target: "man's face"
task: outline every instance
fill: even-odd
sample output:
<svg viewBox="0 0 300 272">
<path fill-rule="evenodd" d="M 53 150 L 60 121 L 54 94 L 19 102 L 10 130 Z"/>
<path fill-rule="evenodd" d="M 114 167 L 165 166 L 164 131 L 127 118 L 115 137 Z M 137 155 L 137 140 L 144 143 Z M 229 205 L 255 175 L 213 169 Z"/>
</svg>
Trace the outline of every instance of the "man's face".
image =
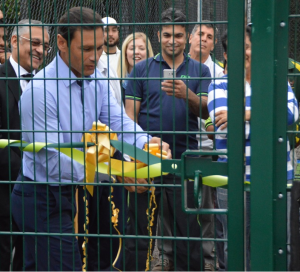
<svg viewBox="0 0 300 272">
<path fill-rule="evenodd" d="M 0 9 L 0 19 L 3 19 L 3 13 Z"/>
<path fill-rule="evenodd" d="M 118 27 L 116 26 L 109 26 L 104 29 L 104 38 L 105 46 L 109 47 L 113 47 L 118 45 L 119 43 L 119 34 Z"/>
<path fill-rule="evenodd" d="M 162 52 L 167 56 L 171 58 L 176 57 L 182 54 L 183 54 L 185 48 L 186 40 L 186 32 L 185 27 L 184 27 L 180 25 L 167 25 L 162 27 L 161 34 L 158 31 L 158 39 L 161 44 Z"/>
<path fill-rule="evenodd" d="M 103 31 L 100 27 L 95 30 L 82 30 L 78 29 L 74 34 L 73 38 L 70 45 L 70 60 L 69 57 L 68 47 L 63 50 L 59 47 L 60 50 L 64 52 L 66 56 L 63 60 L 70 66 L 71 70 L 77 77 L 88 76 L 94 73 L 96 66 L 103 51 L 104 38 Z"/>
<path fill-rule="evenodd" d="M 11 45 L 13 49 L 12 54 L 15 61 L 26 70 L 30 72 L 31 71 L 39 68 L 39 67 L 43 62 L 43 58 L 47 55 L 47 51 L 43 47 L 49 47 L 49 36 L 46 30 L 40 27 L 31 27 L 30 33 L 28 27 L 28 33 L 23 34 L 18 37 L 16 35 L 12 36 L 11 41 Z M 32 40 L 40 44 L 38 46 L 32 45 Z"/>
<path fill-rule="evenodd" d="M 11 54 L 8 49 L 8 44 L 4 27 L 0 27 L 0 63 L 2 64 L 8 59 Z"/>
<path fill-rule="evenodd" d="M 8 47 L 8 44 L 4 30 L 4 27 L 0 27 L 0 53 L 4 53 L 6 48 L 7 51 Z"/>
<path fill-rule="evenodd" d="M 248 35 L 246 33 L 245 38 L 245 64 L 246 72 L 249 71 L 250 73 L 251 69 L 251 42 Z"/>
<path fill-rule="evenodd" d="M 200 54 L 205 58 L 207 58 L 212 50 L 214 49 L 214 43 L 215 45 L 214 38 L 214 30 L 213 28 L 209 28 L 204 25 L 200 25 L 202 26 L 199 26 L 196 32 L 190 36 L 190 38 L 189 42 L 191 45 L 191 51 L 197 52 L 200 56 Z"/>
</svg>

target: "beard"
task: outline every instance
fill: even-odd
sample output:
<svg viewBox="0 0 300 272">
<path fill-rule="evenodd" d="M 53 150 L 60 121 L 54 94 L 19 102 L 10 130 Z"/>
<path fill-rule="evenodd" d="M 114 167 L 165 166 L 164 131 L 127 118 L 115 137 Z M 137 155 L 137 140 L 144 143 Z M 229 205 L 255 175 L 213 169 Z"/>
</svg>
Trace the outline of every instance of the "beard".
<svg viewBox="0 0 300 272">
<path fill-rule="evenodd" d="M 162 49 L 162 50 L 166 56 L 171 57 L 169 58 L 174 58 L 178 57 L 178 56 L 183 54 L 184 50 L 178 50 L 177 52 L 173 52 L 171 53 L 167 50 Z"/>
<path fill-rule="evenodd" d="M 119 45 L 119 37 L 115 42 L 111 43 L 107 42 L 105 39 L 104 44 L 106 47 L 114 47 Z"/>
</svg>

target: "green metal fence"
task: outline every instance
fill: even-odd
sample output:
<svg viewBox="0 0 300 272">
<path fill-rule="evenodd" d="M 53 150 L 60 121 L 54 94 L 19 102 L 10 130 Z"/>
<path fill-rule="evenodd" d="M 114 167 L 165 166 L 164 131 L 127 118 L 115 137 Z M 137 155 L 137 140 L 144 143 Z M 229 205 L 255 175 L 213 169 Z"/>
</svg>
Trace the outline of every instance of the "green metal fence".
<svg viewBox="0 0 300 272">
<path fill-rule="evenodd" d="M 296 85 L 299 74 L 293 71 L 288 74 L 287 61 L 289 57 L 299 62 L 299 5 L 297 1 L 260 0 L 244 1 L 233 0 L 223 1 L 94 1 L 57 1 L 14 0 L 1 2 L 0 7 L 5 17 L 0 27 L 7 36 L 14 36 L 12 31 L 21 19 L 40 20 L 42 24 L 27 22 L 24 26 L 30 26 L 29 32 L 15 32 L 17 41 L 9 40 L 9 47 L 3 43 L 6 58 L 11 50 L 16 62 L 22 63 L 23 50 L 28 50 L 27 65 L 33 70 L 36 59 L 40 60 L 39 69 L 46 68 L 35 77 L 29 74 L 29 87 L 25 87 L 26 78 L 10 73 L 7 64 L 0 65 L 1 124 L 1 171 L 8 174 L 0 182 L 3 188 L 0 239 L 0 247 L 6 255 L 0 253 L 0 267 L 4 269 L 63 270 L 151 270 L 163 259 L 160 269 L 187 270 L 221 269 L 220 244 L 228 244 L 227 256 L 227 270 L 245 270 L 247 266 L 247 252 L 245 192 L 251 192 L 250 217 L 250 258 L 251 270 L 287 270 L 289 262 L 287 231 L 287 207 L 288 199 L 286 158 L 288 134 L 293 137 L 297 132 L 294 128 L 287 132 L 286 96 L 287 76 L 294 79 Z M 161 89 L 165 80 L 174 80 L 174 73 L 163 77 L 163 61 L 158 61 L 168 50 L 173 53 L 173 66 L 179 69 L 174 57 L 178 43 L 182 54 L 189 60 L 189 36 L 195 24 L 204 25 L 210 20 L 214 29 L 212 60 L 220 64 L 223 60 L 222 36 L 228 30 L 228 151 L 222 153 L 215 148 L 191 148 L 196 141 L 195 136 L 207 134 L 190 124 L 191 115 L 207 118 L 201 106 L 196 114 L 187 98 L 183 104 L 177 104 L 174 81 L 168 117 L 164 116 L 162 89 L 157 96 L 159 108 L 152 108 L 149 86 L 155 81 Z M 121 73 L 125 66 L 125 59 L 120 58 L 121 75 L 108 73 L 108 80 L 97 69 L 95 75 L 89 72 L 103 51 L 103 35 L 115 23 L 110 23 L 104 29 L 95 12 L 104 17 L 109 16 L 116 19 L 120 38 L 119 49 L 129 33 L 134 33 L 132 47 L 136 46 L 138 32 L 144 32 L 147 38 L 144 44 L 145 57 L 153 57 L 147 41 L 151 42 L 159 76 L 149 76 L 151 62 L 146 60 L 143 75 L 133 68 L 132 77 Z M 251 185 L 244 183 L 245 177 L 245 25 L 252 21 L 251 120 Z M 139 143 L 143 134 L 133 122 L 126 118 L 126 113 L 138 124 L 140 106 L 144 100 L 145 133 L 171 140 L 172 157 L 162 159 L 166 153 L 156 146 L 147 149 L 144 144 L 152 144 L 149 138 Z M 199 103 L 205 104 L 203 81 L 218 80 L 219 76 L 208 77 L 201 75 L 204 69 L 198 62 L 195 76 L 188 66 L 180 78 L 190 87 L 197 81 L 200 96 Z M 218 209 L 215 205 L 215 188 L 206 192 L 204 185 L 219 186 L 228 190 L 228 209 Z M 161 22 L 163 11 L 169 7 L 181 9 L 186 16 L 186 22 Z M 125 82 L 132 87 L 134 100 L 127 93 L 125 107 L 117 105 L 111 90 L 120 84 L 122 97 Z M 79 17 L 80 23 L 73 23 L 70 13 L 75 6 L 79 6 L 82 17 L 84 7 L 94 10 L 90 19 Z M 228 238 L 218 234 L 217 215 L 225 215 L 228 220 Z M 149 129 L 153 117 L 159 111 L 160 118 L 157 131 Z M 170 25 L 173 43 L 168 47 L 164 40 L 170 35 L 161 30 Z M 214 162 L 211 157 L 227 154 L 229 162 Z M 212 234 L 205 234 L 205 221 L 210 215 Z M 184 151 L 178 155 L 179 139 L 184 134 Z M 209 207 L 203 206 L 202 198 L 212 195 Z M 31 53 L 42 45 L 43 52 L 33 58 Z M 175 120 L 181 106 L 185 108 L 183 118 Z M 142 97 L 138 97 L 139 83 L 146 90 Z M 42 30 L 37 41 L 33 42 L 36 29 Z M 176 131 L 180 122 L 185 124 L 186 130 Z M 73 37 L 69 31 L 71 26 L 79 30 Z M 183 36 L 173 34 L 182 25 Z M 132 100 L 132 117 L 128 112 L 128 102 Z M 172 129 L 163 130 L 165 119 Z M 185 85 L 183 94 L 189 97 L 189 89 Z M 64 13 L 68 23 L 59 23 Z M 62 73 L 64 65 L 71 68 Z M 15 181 L 20 167 L 20 179 Z M 57 55 L 58 48 L 64 59 Z M 49 26 L 49 42 L 46 30 Z M 136 57 L 133 66 L 140 61 Z M 23 74 L 20 67 L 17 74 Z M 19 102 L 20 116 L 17 109 Z M 184 42 L 177 41 L 183 37 Z"/>
</svg>

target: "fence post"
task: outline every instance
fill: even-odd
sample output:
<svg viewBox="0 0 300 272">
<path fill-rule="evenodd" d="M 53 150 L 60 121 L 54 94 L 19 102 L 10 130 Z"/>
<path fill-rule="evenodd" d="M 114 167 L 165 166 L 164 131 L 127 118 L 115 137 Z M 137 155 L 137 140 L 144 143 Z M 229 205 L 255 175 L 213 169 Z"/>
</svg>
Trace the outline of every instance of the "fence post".
<svg viewBox="0 0 300 272">
<path fill-rule="evenodd" d="M 244 151 L 245 147 L 244 142 L 245 129 L 244 118 L 244 43 L 245 1 L 235 0 L 228 0 L 228 73 L 229 77 L 228 84 L 228 121 L 228 176 L 229 176 L 228 191 L 228 271 L 237 270 L 241 271 L 244 270 L 244 224 L 243 215 L 244 211 L 243 207 L 244 203 L 243 199 L 244 181 Z"/>
<path fill-rule="evenodd" d="M 252 88 L 251 143 L 251 166 L 252 170 L 251 181 L 251 270 L 266 270 L 286 270 L 286 221 L 286 190 L 287 168 L 286 158 L 287 146 L 287 86 L 288 24 L 289 1 L 273 0 L 252 0 L 252 17 L 253 21 L 252 32 Z"/>
</svg>

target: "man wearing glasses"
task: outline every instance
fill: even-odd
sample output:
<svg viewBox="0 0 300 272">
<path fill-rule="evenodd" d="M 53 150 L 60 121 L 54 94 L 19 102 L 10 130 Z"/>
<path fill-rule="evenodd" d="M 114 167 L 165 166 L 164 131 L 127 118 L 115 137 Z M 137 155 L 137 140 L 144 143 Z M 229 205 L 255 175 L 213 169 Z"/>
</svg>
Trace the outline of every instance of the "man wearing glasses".
<svg viewBox="0 0 300 272">
<path fill-rule="evenodd" d="M 50 50 L 48 28 L 41 25 L 42 23 L 39 21 L 25 19 L 19 22 L 12 32 L 11 42 L 12 54 L 6 62 L 0 66 L 0 139 L 12 139 L 21 140 L 21 133 L 15 130 L 20 130 L 20 120 L 18 106 L 20 96 L 30 80 L 34 76 L 37 69 L 43 64 L 43 60 Z M 0 235 L 0 271 L 10 271 L 12 249 L 15 247 L 14 261 L 11 270 L 23 270 L 22 263 L 23 259 L 22 248 L 22 236 Z M 19 148 L 6 148 L 0 150 L 0 181 L 15 181 L 21 166 L 21 156 Z M 11 216 L 10 205 L 11 202 L 10 197 L 14 184 L 12 183 L 0 183 L 0 231 L 14 231 L 18 230 L 14 221 Z M 18 78 L 17 80 L 9 78 Z"/>
</svg>

